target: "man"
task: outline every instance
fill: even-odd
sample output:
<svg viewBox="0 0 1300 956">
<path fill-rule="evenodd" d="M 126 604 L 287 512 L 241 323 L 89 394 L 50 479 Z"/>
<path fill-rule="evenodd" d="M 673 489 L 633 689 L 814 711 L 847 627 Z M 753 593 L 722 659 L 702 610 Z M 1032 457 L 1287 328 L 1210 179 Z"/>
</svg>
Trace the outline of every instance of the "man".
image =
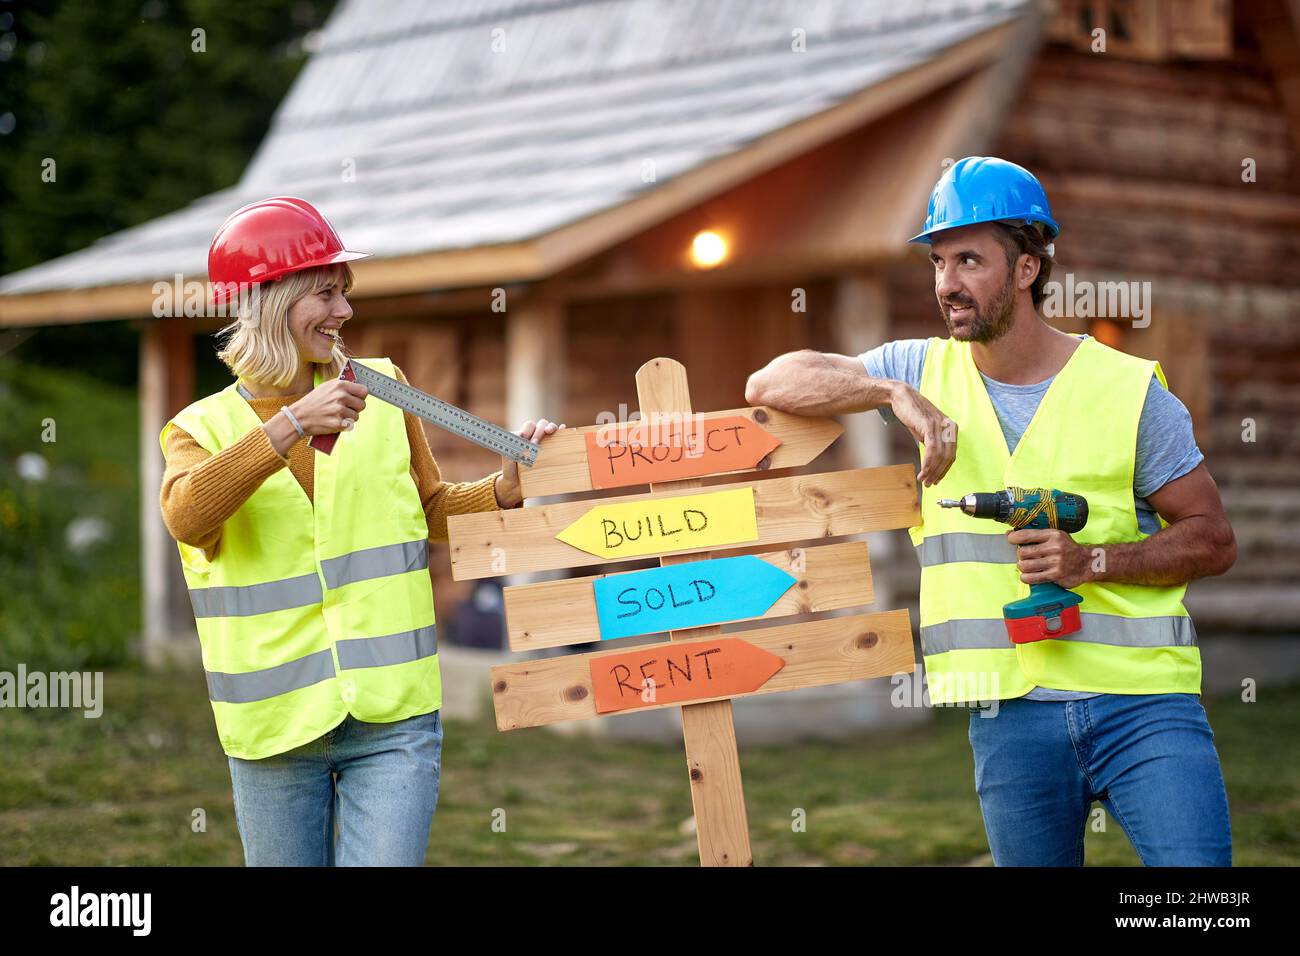
<svg viewBox="0 0 1300 956">
<path fill-rule="evenodd" d="M 1201 664 L 1194 626 L 1180 602 L 1189 580 L 1226 571 L 1235 562 L 1236 544 L 1217 490 L 1195 443 L 1187 410 L 1167 389 L 1160 366 L 1048 326 L 1039 313 L 1059 231 L 1040 183 L 1027 170 L 995 157 L 967 157 L 950 166 L 933 189 L 924 231 L 910 241 L 929 244 L 939 308 L 950 337 L 887 342 L 857 357 L 804 350 L 779 357 L 750 377 L 745 399 L 799 414 L 834 415 L 888 407 L 921 445 L 921 525 L 909 530 L 921 562 L 920 629 L 929 693 L 936 703 L 968 703 L 976 788 L 996 865 L 1083 865 L 1083 835 L 1092 801 L 1099 798 L 1121 825 L 1145 865 L 1231 865 L 1231 834 L 1221 769 L 1200 697 Z M 1058 530 L 1015 530 L 939 507 L 938 500 L 1015 486 L 1081 493 L 1089 502 L 1088 524 L 1073 536 Z M 1080 594 L 1082 629 L 1062 637 L 1013 645 L 1002 622 L 1002 605 L 1027 595 L 1030 584 L 1051 581 Z M 981 698 L 999 701 L 994 713 L 969 706 Z"/>
</svg>

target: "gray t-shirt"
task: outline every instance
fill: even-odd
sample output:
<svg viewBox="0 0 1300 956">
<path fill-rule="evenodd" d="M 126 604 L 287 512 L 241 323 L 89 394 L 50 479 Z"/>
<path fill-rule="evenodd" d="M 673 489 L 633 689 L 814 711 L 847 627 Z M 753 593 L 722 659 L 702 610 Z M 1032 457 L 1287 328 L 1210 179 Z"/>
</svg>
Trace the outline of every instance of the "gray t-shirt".
<svg viewBox="0 0 1300 956">
<path fill-rule="evenodd" d="M 1139 530 L 1150 535 L 1159 530 L 1159 519 L 1146 498 L 1167 483 L 1188 473 L 1205 458 L 1195 443 L 1190 413 L 1178 398 L 1160 384 L 1153 374 L 1139 422 L 1135 459 L 1134 488 L 1135 508 Z M 1010 452 L 1013 452 L 1054 377 L 1029 385 L 1005 384 L 981 374 Z M 928 339 L 889 341 L 858 356 L 871 377 L 899 380 L 919 390 Z M 1070 700 L 1098 696 L 1094 693 L 1036 687 L 1025 696 L 1031 699 L 1048 700 Z"/>
</svg>

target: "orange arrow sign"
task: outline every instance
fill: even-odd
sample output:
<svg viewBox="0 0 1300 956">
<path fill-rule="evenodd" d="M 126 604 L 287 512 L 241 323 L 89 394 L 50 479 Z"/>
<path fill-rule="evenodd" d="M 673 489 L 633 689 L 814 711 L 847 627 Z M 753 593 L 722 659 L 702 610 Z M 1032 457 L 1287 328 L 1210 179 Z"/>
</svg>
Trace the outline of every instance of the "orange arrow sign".
<svg viewBox="0 0 1300 956">
<path fill-rule="evenodd" d="M 597 712 L 606 713 L 654 705 L 726 697 L 756 691 L 784 666 L 783 659 L 742 639 L 721 638 L 717 640 L 656 645 L 622 653 L 591 656 L 590 668 Z"/>
<path fill-rule="evenodd" d="M 593 489 L 618 487 L 751 469 L 781 444 L 780 440 L 750 419 L 738 415 L 706 419 L 702 416 L 674 417 L 661 421 L 653 419 L 604 427 L 585 434 L 587 461 Z"/>
</svg>

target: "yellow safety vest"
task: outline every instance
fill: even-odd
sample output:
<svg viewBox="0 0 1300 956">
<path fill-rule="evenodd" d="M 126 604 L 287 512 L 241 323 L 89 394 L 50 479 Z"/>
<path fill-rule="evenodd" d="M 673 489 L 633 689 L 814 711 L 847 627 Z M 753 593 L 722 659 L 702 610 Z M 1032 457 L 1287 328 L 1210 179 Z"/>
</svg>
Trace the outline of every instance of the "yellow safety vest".
<svg viewBox="0 0 1300 956">
<path fill-rule="evenodd" d="M 352 430 L 341 432 L 331 455 L 314 453 L 314 505 L 287 467 L 273 473 L 225 523 L 215 555 L 210 562 L 202 550 L 177 542 L 196 621 L 207 683 L 220 741 L 227 755 L 248 759 L 266 758 L 316 739 L 352 715 L 362 721 L 385 723 L 435 711 L 442 705 L 433 597 L 428 568 L 428 525 L 411 472 L 403 410 L 384 402 L 372 400 Z M 171 425 L 181 427 L 213 455 L 263 424 L 234 384 L 188 406 L 170 420 L 159 435 L 163 448 Z M 391 360 L 359 360 L 387 376 L 396 377 Z M 314 384 L 322 384 L 318 365 Z"/>
<path fill-rule="evenodd" d="M 1082 630 L 1066 636 L 1017 645 L 1010 642 L 1003 622 L 1002 605 L 1029 595 L 1029 585 L 1020 581 L 1015 547 L 1006 540 L 1007 525 L 938 507 L 938 500 L 1011 487 L 1044 487 L 1082 494 L 1090 505 L 1087 526 L 1071 538 L 1082 546 L 1137 541 L 1149 537 L 1138 529 L 1133 489 L 1138 424 L 1153 371 L 1167 388 L 1160 364 L 1124 354 L 1091 338 L 1084 338 L 1062 370 L 1056 375 L 1012 455 L 967 341 L 930 338 L 919 391 L 958 425 L 956 460 L 940 483 L 921 489 L 921 525 L 908 529 L 921 564 L 920 631 L 929 693 L 934 704 L 1020 697 L 1037 685 L 1060 689 L 1125 694 L 1200 693 L 1201 665 L 1195 629 L 1181 602 L 1186 586 L 1158 587 L 1108 582 L 1086 583 L 1073 590 L 1081 596 Z"/>
</svg>

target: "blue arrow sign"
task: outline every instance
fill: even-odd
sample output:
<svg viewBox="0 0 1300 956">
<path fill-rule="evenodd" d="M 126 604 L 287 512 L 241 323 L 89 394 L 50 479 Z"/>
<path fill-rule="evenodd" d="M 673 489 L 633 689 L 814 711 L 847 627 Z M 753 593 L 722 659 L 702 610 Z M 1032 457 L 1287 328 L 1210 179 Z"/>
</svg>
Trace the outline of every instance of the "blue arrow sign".
<svg viewBox="0 0 1300 956">
<path fill-rule="evenodd" d="M 593 585 L 602 640 L 688 628 L 759 616 L 765 613 L 796 580 L 793 576 L 754 555 L 682 563 L 600 578 Z"/>
</svg>

